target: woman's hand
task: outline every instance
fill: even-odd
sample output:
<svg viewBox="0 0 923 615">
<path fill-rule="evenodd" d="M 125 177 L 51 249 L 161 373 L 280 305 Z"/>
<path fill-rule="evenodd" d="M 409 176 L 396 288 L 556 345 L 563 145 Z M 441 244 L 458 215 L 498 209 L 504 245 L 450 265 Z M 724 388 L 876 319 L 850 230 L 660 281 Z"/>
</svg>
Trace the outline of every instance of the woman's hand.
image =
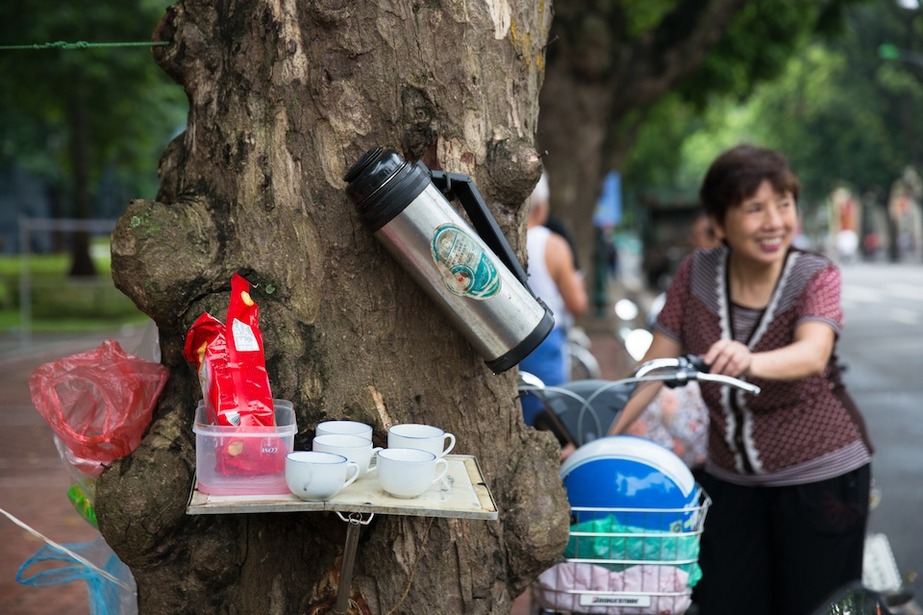
<svg viewBox="0 0 923 615">
<path fill-rule="evenodd" d="M 748 375 L 751 367 L 752 359 L 752 354 L 749 348 L 741 342 L 727 339 L 722 339 L 713 344 L 703 357 L 711 373 L 735 377 L 743 377 Z"/>
</svg>

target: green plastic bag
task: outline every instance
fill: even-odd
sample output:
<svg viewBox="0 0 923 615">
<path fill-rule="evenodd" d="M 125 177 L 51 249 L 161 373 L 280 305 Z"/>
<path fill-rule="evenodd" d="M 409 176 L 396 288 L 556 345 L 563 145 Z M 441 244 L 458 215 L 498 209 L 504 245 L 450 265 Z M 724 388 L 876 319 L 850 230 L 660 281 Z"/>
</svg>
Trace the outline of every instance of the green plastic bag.
<svg viewBox="0 0 923 615">
<path fill-rule="evenodd" d="M 584 559 L 618 572 L 630 566 L 643 563 L 672 565 L 685 571 L 689 575 L 688 586 L 693 587 L 703 577 L 698 563 L 699 547 L 699 534 L 663 532 L 621 525 L 614 516 L 610 515 L 571 525 L 569 540 L 563 556 L 568 559 Z"/>
</svg>

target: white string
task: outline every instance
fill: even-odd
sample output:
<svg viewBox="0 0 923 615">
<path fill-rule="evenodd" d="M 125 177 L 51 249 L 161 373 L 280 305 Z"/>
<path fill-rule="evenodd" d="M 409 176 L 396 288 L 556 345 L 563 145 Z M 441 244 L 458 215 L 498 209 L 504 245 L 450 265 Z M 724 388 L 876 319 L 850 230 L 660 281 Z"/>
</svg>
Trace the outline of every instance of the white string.
<svg viewBox="0 0 923 615">
<path fill-rule="evenodd" d="M 102 569 L 78 554 L 46 537 L 2 508 L 0 508 L 0 512 L 8 518 L 14 523 L 42 540 L 51 546 L 67 554 L 75 560 L 91 569 L 107 580 L 118 585 L 127 591 L 134 592 L 133 588 L 110 573 Z"/>
</svg>

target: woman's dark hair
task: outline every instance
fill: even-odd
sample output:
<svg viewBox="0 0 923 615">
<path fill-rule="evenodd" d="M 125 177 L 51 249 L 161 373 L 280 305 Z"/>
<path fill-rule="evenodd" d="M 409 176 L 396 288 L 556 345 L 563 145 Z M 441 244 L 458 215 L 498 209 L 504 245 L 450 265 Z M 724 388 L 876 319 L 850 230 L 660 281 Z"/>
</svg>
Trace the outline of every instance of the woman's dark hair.
<svg viewBox="0 0 923 615">
<path fill-rule="evenodd" d="M 744 144 L 726 151 L 713 161 L 706 174 L 699 193 L 702 207 L 722 225 L 728 209 L 741 203 L 755 193 L 764 180 L 768 181 L 779 194 L 790 192 L 797 202 L 800 189 L 800 182 L 790 168 L 787 160 L 781 153 L 770 149 Z"/>
</svg>

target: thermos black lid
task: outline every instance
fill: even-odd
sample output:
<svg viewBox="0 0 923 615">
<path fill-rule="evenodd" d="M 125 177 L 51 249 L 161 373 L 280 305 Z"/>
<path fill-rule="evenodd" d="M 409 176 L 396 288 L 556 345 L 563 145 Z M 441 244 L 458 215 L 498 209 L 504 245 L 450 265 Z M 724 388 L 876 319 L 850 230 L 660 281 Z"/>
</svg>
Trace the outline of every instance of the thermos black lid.
<svg viewBox="0 0 923 615">
<path fill-rule="evenodd" d="M 377 147 L 366 152 L 344 175 L 344 180 L 348 183 L 346 190 L 348 197 L 353 201 L 362 220 L 373 232 L 378 230 L 399 214 L 424 190 L 431 180 L 429 170 L 421 163 L 411 164 L 404 160 L 396 151 Z"/>
</svg>

